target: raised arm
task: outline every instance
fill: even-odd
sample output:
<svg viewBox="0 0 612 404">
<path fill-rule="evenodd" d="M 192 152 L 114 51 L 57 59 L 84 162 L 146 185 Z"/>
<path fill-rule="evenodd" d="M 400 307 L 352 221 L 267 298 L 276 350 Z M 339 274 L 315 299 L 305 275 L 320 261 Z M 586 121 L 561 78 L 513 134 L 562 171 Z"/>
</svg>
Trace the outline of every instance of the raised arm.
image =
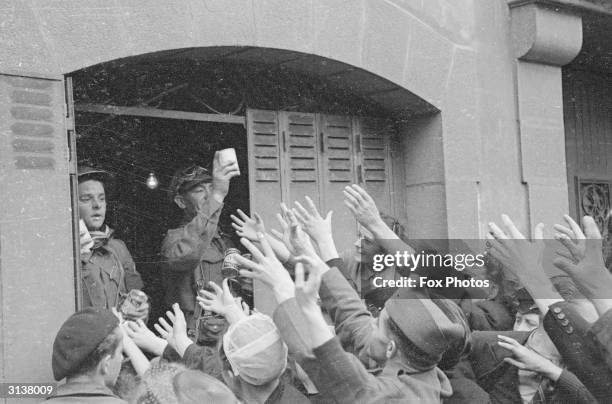
<svg viewBox="0 0 612 404">
<path fill-rule="evenodd" d="M 213 199 L 209 198 L 201 203 L 196 215 L 193 219 L 184 226 L 178 229 L 170 230 L 163 242 L 161 252 L 163 257 L 167 260 L 168 270 L 180 272 L 193 270 L 199 263 L 203 252 L 210 244 L 213 237 L 216 233 L 219 220 L 223 204 Z"/>
<path fill-rule="evenodd" d="M 399 238 L 384 222 L 373 199 L 364 189 L 357 185 L 353 184 L 352 186 L 347 186 L 343 192 L 345 197 L 344 203 L 354 215 L 359 224 L 371 232 L 378 243 L 387 253 L 393 254 L 399 252 L 407 251 L 412 254 L 415 250 Z"/>
<path fill-rule="evenodd" d="M 550 305 L 564 300 L 554 287 L 543 267 L 543 252 L 544 248 L 543 237 L 543 223 L 537 225 L 534 232 L 536 241 L 532 242 L 528 241 L 518 229 L 507 215 L 501 215 L 506 231 L 501 230 L 494 222 L 488 223 L 491 233 L 488 242 L 490 246 L 489 253 L 496 259 L 508 270 L 517 276 L 522 286 L 526 288 L 543 315 L 548 311 Z"/>
<path fill-rule="evenodd" d="M 238 303 L 229 290 L 228 280 L 226 277 L 222 283 L 222 288 L 213 282 L 208 282 L 214 291 L 214 292 L 203 290 L 200 291 L 200 296 L 197 296 L 198 303 L 202 308 L 204 310 L 211 311 L 224 316 L 230 325 L 235 323 L 247 316 L 243 308 Z"/>
<path fill-rule="evenodd" d="M 591 300 L 600 316 L 612 309 L 612 274 L 607 270 L 603 259 L 601 234 L 593 218 L 586 215 L 583 220 L 584 233 L 574 226 L 575 239 L 571 239 L 566 231 L 556 235 L 567 248 L 567 253 L 562 253 L 554 262 L 555 266 L 568 274 L 574 281 L 585 297 Z M 556 226 L 556 230 L 561 230 L 561 226 Z"/>
<path fill-rule="evenodd" d="M 321 217 L 311 200 L 307 199 L 307 203 L 311 209 L 307 210 L 298 203 L 296 209 L 291 212 L 286 212 L 286 216 L 289 221 L 288 227 L 284 239 L 285 243 L 301 253 L 300 259 L 309 259 L 317 263 L 322 280 L 319 292 L 323 307 L 328 311 L 334 323 L 336 331 L 343 346 L 348 349 L 360 354 L 365 349 L 372 334 L 375 329 L 373 318 L 355 291 L 337 268 L 330 268 L 309 245 L 306 234 L 304 234 L 298 221 L 302 221 L 311 237 L 320 248 L 321 253 L 331 265 L 337 264 L 339 260 L 333 241 L 331 226 L 331 215 L 328 213 L 326 220 Z"/>
<path fill-rule="evenodd" d="M 228 192 L 231 178 L 240 174 L 236 161 L 221 165 L 219 158 L 219 153 L 217 152 L 213 161 L 212 188 L 209 196 L 200 200 L 195 216 L 183 227 L 169 231 L 162 245 L 162 255 L 168 260 L 168 268 L 172 271 L 189 271 L 196 267 L 199 262 L 204 249 L 208 247 L 213 237 L 216 233 L 224 199 Z"/>
</svg>

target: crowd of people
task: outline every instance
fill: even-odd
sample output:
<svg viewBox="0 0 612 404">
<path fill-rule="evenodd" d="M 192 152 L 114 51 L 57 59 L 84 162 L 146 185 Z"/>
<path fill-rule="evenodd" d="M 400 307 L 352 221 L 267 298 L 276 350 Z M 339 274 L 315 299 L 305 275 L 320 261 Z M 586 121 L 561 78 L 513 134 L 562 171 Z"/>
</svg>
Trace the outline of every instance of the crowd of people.
<svg viewBox="0 0 612 404">
<path fill-rule="evenodd" d="M 161 247 L 167 314 L 147 328 L 150 307 L 143 284 L 126 246 L 105 223 L 107 173 L 93 168 L 79 168 L 79 211 L 82 222 L 81 249 L 83 309 L 69 317 L 61 327 L 53 344 L 52 369 L 56 381 L 66 380 L 48 401 L 55 403 L 539 403 L 612 403 L 612 276 L 603 263 L 601 235 L 592 217 L 583 217 L 581 227 L 569 216 L 553 227 L 558 249 L 554 258 L 544 254 L 543 224 L 536 225 L 534 241 L 527 240 L 508 216 L 502 215 L 502 227 L 490 222 L 486 246 L 486 276 L 493 285 L 485 299 L 428 288 L 372 288 L 372 257 L 379 252 L 415 251 L 400 222 L 380 212 L 371 196 L 359 185 L 347 186 L 341 196 L 358 224 L 361 233 L 352 252 L 337 252 L 332 233 L 332 212 L 322 215 L 309 197 L 290 206 L 281 203 L 277 218 L 281 231 L 272 230 L 257 213 L 236 212 L 231 217 L 241 245 L 234 245 L 218 224 L 232 177 L 240 174 L 236 162 L 222 163 L 216 154 L 211 172 L 196 165 L 177 172 L 171 185 L 172 200 L 184 214 L 182 226 L 168 231 Z M 272 313 L 264 314 L 253 307 L 253 282 L 261 286 L 260 292 L 276 303 Z M 425 276 L 419 271 L 404 273 L 398 268 L 388 268 L 376 275 L 391 279 L 400 276 Z"/>
</svg>

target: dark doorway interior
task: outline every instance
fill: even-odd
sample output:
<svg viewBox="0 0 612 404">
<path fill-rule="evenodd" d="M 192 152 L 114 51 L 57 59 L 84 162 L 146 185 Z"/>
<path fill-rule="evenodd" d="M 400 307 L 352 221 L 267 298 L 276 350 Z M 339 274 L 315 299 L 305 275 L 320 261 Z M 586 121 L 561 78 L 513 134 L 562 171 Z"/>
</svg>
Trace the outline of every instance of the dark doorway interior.
<svg viewBox="0 0 612 404">
<path fill-rule="evenodd" d="M 126 242 L 146 285 L 146 291 L 153 299 L 155 310 L 153 318 L 157 318 L 158 311 L 163 310 L 157 302 L 161 302 L 163 293 L 160 275 L 160 246 L 166 231 L 179 225 L 182 218 L 181 212 L 172 201 L 168 188 L 174 172 L 195 163 L 210 169 L 215 150 L 231 147 L 236 149 L 239 165 L 244 168 L 241 176 L 232 181 L 221 222 L 222 229 L 232 235 L 229 214 L 239 208 L 245 211 L 249 211 L 246 130 L 242 125 L 193 121 L 121 116 L 108 120 L 108 115 L 79 113 L 76 120 L 78 133 L 77 148 L 79 164 L 90 165 L 105 169 L 114 175 L 113 186 L 108 198 L 107 224 L 115 230 L 118 238 Z M 160 182 L 157 188 L 151 190 L 147 185 L 147 178 L 152 172 Z M 107 120 L 101 125 L 95 122 Z"/>
</svg>

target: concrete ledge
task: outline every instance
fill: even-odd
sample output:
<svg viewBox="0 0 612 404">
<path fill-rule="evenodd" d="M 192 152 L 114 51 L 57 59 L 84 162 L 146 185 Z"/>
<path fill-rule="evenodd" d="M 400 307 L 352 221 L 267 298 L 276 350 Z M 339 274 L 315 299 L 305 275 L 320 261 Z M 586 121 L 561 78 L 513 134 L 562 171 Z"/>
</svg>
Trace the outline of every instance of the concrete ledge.
<svg viewBox="0 0 612 404">
<path fill-rule="evenodd" d="M 582 46 L 582 21 L 581 17 L 564 8 L 554 7 L 547 3 L 537 2 L 523 2 L 511 3 L 511 33 L 515 57 L 522 60 L 558 66 L 562 66 L 572 61 L 578 54 Z"/>
</svg>

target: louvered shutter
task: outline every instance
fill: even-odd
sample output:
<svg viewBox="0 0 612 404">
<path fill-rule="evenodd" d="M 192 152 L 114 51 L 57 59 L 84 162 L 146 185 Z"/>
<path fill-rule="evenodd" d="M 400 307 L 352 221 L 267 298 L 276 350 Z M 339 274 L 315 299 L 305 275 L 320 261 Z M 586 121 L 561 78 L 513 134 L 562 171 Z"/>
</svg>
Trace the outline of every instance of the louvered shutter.
<svg viewBox="0 0 612 404">
<path fill-rule="evenodd" d="M 278 211 L 278 204 L 282 199 L 283 195 L 282 176 L 282 163 L 281 142 L 279 128 L 278 113 L 273 111 L 247 109 L 247 124 L 249 175 L 249 191 L 251 212 L 256 211 L 261 215 L 268 229 L 277 227 L 275 216 Z M 254 280 L 254 293 L 255 307 L 262 313 L 272 315 L 276 304 L 272 296 L 267 293 L 268 288 L 258 280 Z"/>
<path fill-rule="evenodd" d="M 311 114 L 295 112 L 280 112 L 280 124 L 282 129 L 284 158 L 283 163 L 284 167 L 283 172 L 285 176 L 286 197 L 282 200 L 290 206 L 295 201 L 303 202 L 305 195 L 318 200 L 319 188 L 318 168 L 319 152 L 315 115 Z"/>
<path fill-rule="evenodd" d="M 352 214 L 344 204 L 343 189 L 356 181 L 354 166 L 353 128 L 351 116 L 319 115 L 318 124 L 322 142 L 321 159 L 321 214 L 323 215 L 330 210 L 334 211 L 332 220 L 333 224 L 334 239 L 339 252 L 350 249 L 357 236 L 356 222 Z"/>
<path fill-rule="evenodd" d="M 392 170 L 390 145 L 393 131 L 389 124 L 385 121 L 381 119 L 369 118 L 359 118 L 357 131 L 359 134 L 356 138 L 360 152 L 358 155 L 358 166 L 360 179 L 367 191 L 375 200 L 379 211 L 393 216 L 393 204 L 391 196 L 393 191 L 392 186 L 392 181 L 393 175 Z"/>
<path fill-rule="evenodd" d="M 247 114 L 248 148 L 249 164 L 249 186 L 251 211 L 257 211 L 269 227 L 274 227 L 276 223 L 275 214 L 279 211 L 278 204 L 282 199 L 283 193 L 281 169 L 281 152 L 278 119 L 278 113 L 273 111 L 254 110 L 248 109 Z"/>
<path fill-rule="evenodd" d="M 3 349 L 0 353 L 0 373 L 25 382 L 48 380 L 48 372 L 40 369 L 40 358 L 45 357 L 52 348 L 50 336 L 57 332 L 57 328 L 76 308 L 75 285 L 80 288 L 80 281 L 75 282 L 75 271 L 71 268 L 74 258 L 68 141 L 66 131 L 65 94 L 63 78 L 26 77 L 0 74 L 0 207 L 0 239 L 2 243 L 0 254 L 0 307 L 6 308 L 0 318 Z M 32 328 L 32 324 L 36 324 L 36 334 L 22 331 Z"/>
</svg>

